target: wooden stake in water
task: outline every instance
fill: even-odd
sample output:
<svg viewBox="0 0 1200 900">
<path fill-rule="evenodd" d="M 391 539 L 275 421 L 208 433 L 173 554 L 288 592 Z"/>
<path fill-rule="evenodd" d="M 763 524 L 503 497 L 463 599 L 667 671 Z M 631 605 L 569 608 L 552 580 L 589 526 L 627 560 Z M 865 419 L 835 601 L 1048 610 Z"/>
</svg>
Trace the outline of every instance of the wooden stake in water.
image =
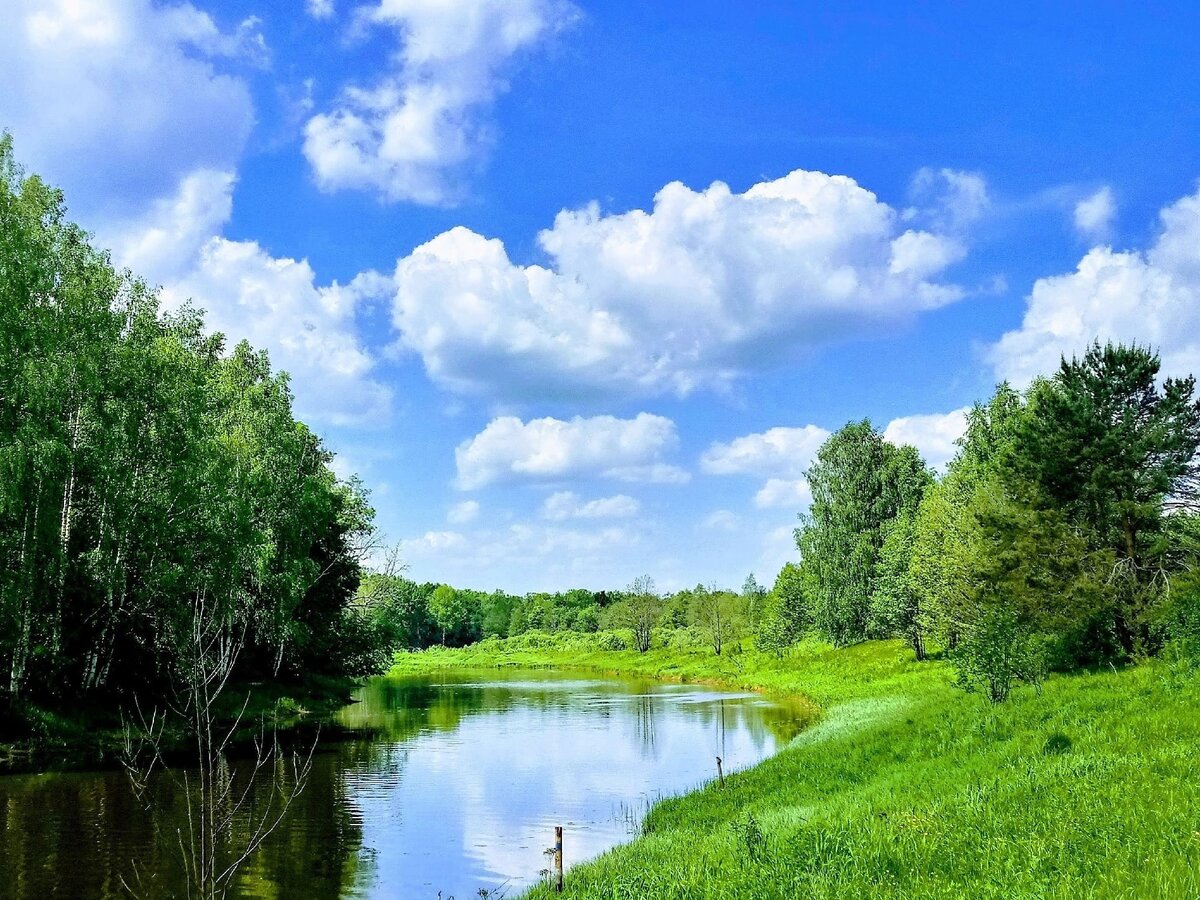
<svg viewBox="0 0 1200 900">
<path fill-rule="evenodd" d="M 722 766 L 722 758 L 717 755 L 716 760 L 719 782 L 719 786 L 723 788 L 724 786 L 724 782 Z"/>
<path fill-rule="evenodd" d="M 562 826 L 555 826 L 554 864 L 555 892 L 563 892 L 563 830 Z"/>
</svg>

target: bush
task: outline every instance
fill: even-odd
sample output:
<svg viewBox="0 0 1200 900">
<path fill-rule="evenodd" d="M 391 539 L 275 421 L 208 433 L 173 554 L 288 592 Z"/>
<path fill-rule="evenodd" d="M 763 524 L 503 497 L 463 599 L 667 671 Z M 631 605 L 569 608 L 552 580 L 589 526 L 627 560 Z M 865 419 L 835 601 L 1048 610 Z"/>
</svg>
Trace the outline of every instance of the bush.
<svg viewBox="0 0 1200 900">
<path fill-rule="evenodd" d="M 1164 644 L 1164 656 L 1172 663 L 1190 668 L 1200 666 L 1200 573 L 1189 572 L 1172 580 L 1170 592 L 1158 611 L 1154 623 L 1155 636 Z"/>
<path fill-rule="evenodd" d="M 1048 636 L 1031 632 L 1020 623 L 1014 611 L 1001 607 L 987 612 L 960 641 L 953 654 L 959 684 L 968 692 L 983 692 L 992 703 L 1005 702 L 1017 680 L 1037 687 L 1046 677 L 1052 642 Z"/>
<path fill-rule="evenodd" d="M 694 626 L 683 627 L 661 630 L 657 637 L 660 644 L 671 650 L 693 650 L 708 648 L 708 640 L 702 631 Z"/>
<path fill-rule="evenodd" d="M 600 634 L 597 643 L 598 649 L 606 651 L 622 651 L 628 649 L 628 644 L 619 634 L 609 631 Z"/>
</svg>

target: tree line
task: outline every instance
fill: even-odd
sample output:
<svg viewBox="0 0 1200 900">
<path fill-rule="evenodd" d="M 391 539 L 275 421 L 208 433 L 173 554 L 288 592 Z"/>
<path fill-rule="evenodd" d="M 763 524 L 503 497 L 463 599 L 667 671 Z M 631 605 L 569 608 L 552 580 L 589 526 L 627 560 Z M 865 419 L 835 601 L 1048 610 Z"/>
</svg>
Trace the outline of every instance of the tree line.
<svg viewBox="0 0 1200 900">
<path fill-rule="evenodd" d="M 801 560 L 785 568 L 776 585 L 763 644 L 781 648 L 812 628 L 838 646 L 872 638 L 902 637 L 922 660 L 934 645 L 954 662 L 961 685 L 1001 702 L 1017 682 L 1037 683 L 1051 670 L 1127 662 L 1157 653 L 1169 642 L 1194 649 L 1200 632 L 1200 518 L 1197 449 L 1200 444 L 1200 407 L 1193 377 L 1161 377 L 1159 356 L 1145 347 L 1097 343 L 1021 393 L 1006 384 L 971 410 L 956 455 L 941 478 L 927 468 L 913 447 L 893 447 L 866 421 L 849 424 L 828 439 L 808 474 L 814 502 L 795 533 Z"/>
<path fill-rule="evenodd" d="M 189 306 L 166 312 L 155 290 L 113 264 L 66 215 L 62 194 L 16 164 L 9 135 L 0 136 L 0 714 L 26 702 L 54 704 L 103 695 L 117 698 L 155 691 L 194 672 L 198 654 L 220 649 L 246 679 L 306 672 L 353 672 L 366 666 L 361 638 L 369 633 L 352 603 L 374 514 L 357 482 L 342 482 L 330 471 L 331 454 L 314 433 L 294 416 L 287 374 L 272 371 L 267 355 L 243 342 L 229 350 L 222 335 L 206 331 L 201 312 Z"/>
<path fill-rule="evenodd" d="M 372 576 L 363 584 L 375 621 L 391 629 L 396 646 L 460 645 L 491 636 L 512 637 L 532 631 L 605 631 L 601 643 L 611 649 L 709 645 L 716 655 L 752 636 L 755 648 L 781 655 L 811 633 L 839 647 L 870 639 L 902 638 L 920 661 L 934 654 L 951 659 L 963 687 L 1002 702 L 1018 682 L 1037 685 L 1049 671 L 1132 662 L 1165 650 L 1200 659 L 1200 406 L 1193 377 L 1162 377 L 1159 356 L 1145 347 L 1098 343 L 1021 392 L 1001 383 L 991 398 L 971 409 L 955 456 L 942 475 L 929 468 L 915 447 L 891 445 L 869 421 L 850 422 L 825 441 L 807 474 L 814 500 L 795 533 L 799 559 L 785 566 L 768 592 L 749 578 L 740 593 L 706 585 L 662 596 L 646 576 L 620 591 L 511 595 L 415 584 L 394 576 Z"/>
<path fill-rule="evenodd" d="M 767 594 L 750 575 L 740 592 L 702 585 L 663 596 L 649 576 L 641 576 L 623 589 L 594 591 L 582 588 L 518 595 L 499 590 L 488 592 L 431 583 L 417 583 L 388 568 L 364 576 L 356 603 L 374 635 L 374 645 L 387 650 L 418 650 L 433 646 L 464 646 L 489 638 L 512 638 L 527 634 L 602 633 L 605 648 L 648 650 L 657 641 L 710 645 L 717 654 L 752 633 L 760 611 L 765 607 Z"/>
</svg>

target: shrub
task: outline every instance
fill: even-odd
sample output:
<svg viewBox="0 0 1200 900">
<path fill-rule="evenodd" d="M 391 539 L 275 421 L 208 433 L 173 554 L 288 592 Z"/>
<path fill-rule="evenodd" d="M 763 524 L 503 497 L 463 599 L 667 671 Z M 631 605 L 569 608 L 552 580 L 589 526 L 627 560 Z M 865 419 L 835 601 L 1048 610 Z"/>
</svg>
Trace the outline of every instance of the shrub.
<svg viewBox="0 0 1200 900">
<path fill-rule="evenodd" d="M 959 685 L 969 692 L 982 692 L 993 703 L 1005 702 L 1017 680 L 1037 687 L 1045 679 L 1051 641 L 1044 635 L 1032 632 L 1022 625 L 1014 611 L 1002 607 L 990 610 L 961 639 L 953 654 Z"/>
<path fill-rule="evenodd" d="M 619 634 L 609 631 L 600 634 L 597 643 L 598 649 L 606 651 L 622 651 L 628 649 L 626 641 Z"/>
<path fill-rule="evenodd" d="M 1158 611 L 1154 623 L 1155 636 L 1164 644 L 1164 655 L 1171 663 L 1189 668 L 1200 666 L 1200 573 L 1189 572 L 1172 580 L 1170 591 Z"/>
</svg>

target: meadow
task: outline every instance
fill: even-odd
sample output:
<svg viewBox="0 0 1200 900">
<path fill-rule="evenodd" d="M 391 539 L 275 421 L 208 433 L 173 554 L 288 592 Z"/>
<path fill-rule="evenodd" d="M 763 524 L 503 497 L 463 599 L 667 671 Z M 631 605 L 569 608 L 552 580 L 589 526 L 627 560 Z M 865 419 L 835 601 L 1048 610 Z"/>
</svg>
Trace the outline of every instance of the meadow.
<svg viewBox="0 0 1200 900">
<path fill-rule="evenodd" d="M 583 898 L 998 897 L 1200 897 L 1200 787 L 1195 749 L 1200 745 L 1200 684 L 1189 664 L 1161 659 L 1121 668 L 1053 675 L 1038 688 L 1020 688 L 1004 705 L 955 689 L 950 665 L 936 659 L 919 663 L 900 641 L 867 642 L 841 649 L 807 639 L 780 657 L 751 650 L 719 656 L 698 647 L 662 646 L 646 652 L 602 650 L 604 635 L 528 634 L 509 640 L 492 639 L 461 649 L 435 649 L 397 656 L 397 673 L 485 665 L 576 668 L 806 696 L 813 705 L 814 723 L 782 752 L 756 767 L 653 807 L 637 840 L 567 872 L 565 896 Z M 549 887 L 533 890 L 532 897 L 550 896 Z"/>
</svg>

